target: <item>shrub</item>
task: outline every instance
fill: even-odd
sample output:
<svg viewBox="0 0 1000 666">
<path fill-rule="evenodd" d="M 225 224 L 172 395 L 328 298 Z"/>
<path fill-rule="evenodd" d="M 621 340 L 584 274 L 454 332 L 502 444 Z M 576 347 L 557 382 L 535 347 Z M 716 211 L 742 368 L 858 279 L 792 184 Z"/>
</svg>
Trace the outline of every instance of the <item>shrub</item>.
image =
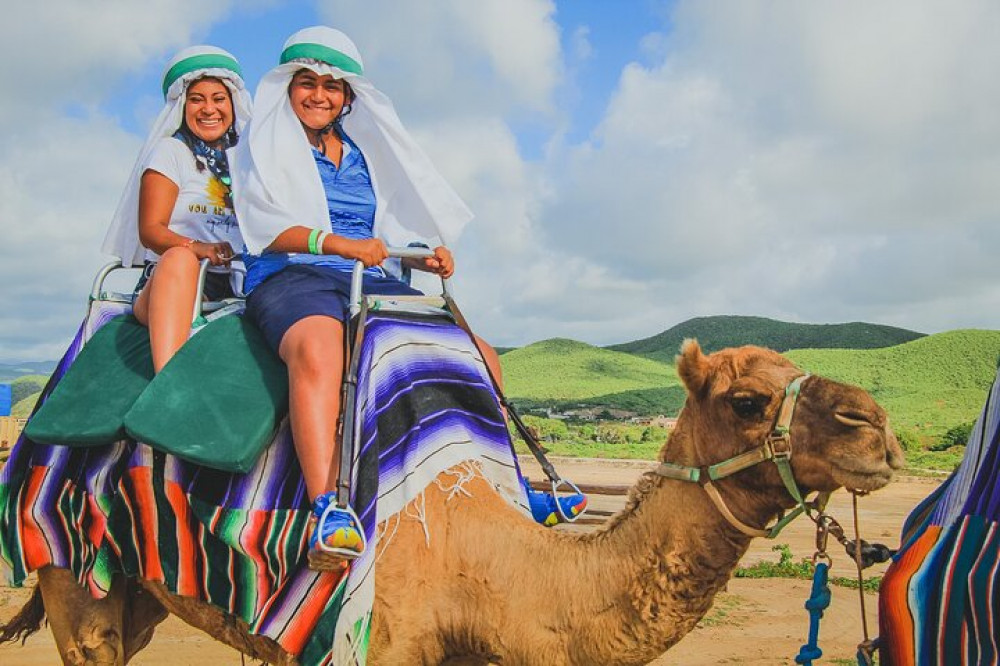
<svg viewBox="0 0 1000 666">
<path fill-rule="evenodd" d="M 909 452 L 919 451 L 923 449 L 919 436 L 912 429 L 907 429 L 893 428 L 894 432 L 898 440 L 904 451 Z"/>
<path fill-rule="evenodd" d="M 954 446 L 965 446 L 968 442 L 975 424 L 974 420 L 969 422 L 961 423 L 950 428 L 941 436 L 939 440 L 927 448 L 932 451 L 945 451 Z"/>
</svg>

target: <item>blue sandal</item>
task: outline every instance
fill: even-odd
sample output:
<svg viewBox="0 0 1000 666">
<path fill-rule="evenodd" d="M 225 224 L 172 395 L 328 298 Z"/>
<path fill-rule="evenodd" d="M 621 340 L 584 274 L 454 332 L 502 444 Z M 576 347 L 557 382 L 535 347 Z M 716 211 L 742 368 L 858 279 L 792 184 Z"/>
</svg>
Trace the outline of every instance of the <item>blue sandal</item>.
<svg viewBox="0 0 1000 666">
<path fill-rule="evenodd" d="M 561 522 L 565 523 L 574 521 L 585 512 L 587 504 L 587 497 L 574 486 L 570 484 L 577 492 L 557 498 L 553 493 L 533 490 L 525 477 L 524 485 L 532 515 L 535 521 L 545 526 L 550 527 Z"/>
<path fill-rule="evenodd" d="M 309 567 L 314 570 L 339 570 L 344 568 L 345 561 L 355 559 L 363 553 L 367 544 L 359 519 L 351 507 L 337 507 L 335 492 L 327 492 L 317 497 L 313 506 L 312 515 L 313 529 L 309 539 Z"/>
</svg>

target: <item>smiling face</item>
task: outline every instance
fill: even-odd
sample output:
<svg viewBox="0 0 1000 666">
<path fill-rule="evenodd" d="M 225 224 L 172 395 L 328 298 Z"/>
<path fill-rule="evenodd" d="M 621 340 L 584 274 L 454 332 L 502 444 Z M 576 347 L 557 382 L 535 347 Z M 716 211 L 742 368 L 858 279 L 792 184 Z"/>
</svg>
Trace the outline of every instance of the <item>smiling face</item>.
<svg viewBox="0 0 1000 666">
<path fill-rule="evenodd" d="M 350 99 L 351 95 L 349 87 L 343 79 L 336 79 L 331 75 L 319 75 L 307 69 L 302 69 L 294 75 L 288 89 L 289 98 L 293 111 L 306 129 L 321 130 L 337 119 Z"/>
<path fill-rule="evenodd" d="M 193 82 L 187 89 L 185 98 L 184 117 L 186 125 L 194 135 L 209 144 L 213 144 L 221 140 L 233 123 L 234 115 L 231 95 L 227 87 L 216 78 L 205 78 Z"/>
</svg>

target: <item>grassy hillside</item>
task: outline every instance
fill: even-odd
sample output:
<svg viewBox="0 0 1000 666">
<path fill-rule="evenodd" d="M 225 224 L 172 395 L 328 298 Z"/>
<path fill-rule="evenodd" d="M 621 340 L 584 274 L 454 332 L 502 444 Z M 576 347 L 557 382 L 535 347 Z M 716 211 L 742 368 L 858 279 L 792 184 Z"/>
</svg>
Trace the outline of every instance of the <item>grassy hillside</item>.
<svg viewBox="0 0 1000 666">
<path fill-rule="evenodd" d="M 502 356 L 506 392 L 512 399 L 533 404 L 564 405 L 568 403 L 629 409 L 643 413 L 656 413 L 675 405 L 673 412 L 682 404 L 683 392 L 673 366 L 623 353 L 606 350 L 583 343 L 564 339 L 551 339 L 510 351 Z"/>
<path fill-rule="evenodd" d="M 750 344 L 765 346 L 780 352 L 792 349 L 816 348 L 865 349 L 881 348 L 901 344 L 921 337 L 925 334 L 899 328 L 860 322 L 840 324 L 800 324 L 783 322 L 761 317 L 739 316 L 713 316 L 690 319 L 652 337 L 606 348 L 671 363 L 685 338 L 697 338 L 703 349 L 713 351 L 728 347 Z"/>
<path fill-rule="evenodd" d="M 11 382 L 12 402 L 14 405 L 27 397 L 40 392 L 48 381 L 48 375 L 24 375 Z"/>
<path fill-rule="evenodd" d="M 12 405 L 11 416 L 17 418 L 27 418 L 31 413 L 41 395 L 40 391 L 26 397 Z"/>
<path fill-rule="evenodd" d="M 790 351 L 785 355 L 805 370 L 864 387 L 887 409 L 896 427 L 914 428 L 922 434 L 938 436 L 953 425 L 975 419 L 979 413 L 995 376 L 1000 350 L 1000 331 L 970 330 L 957 330 L 925 337 L 908 343 L 885 349 L 855 350 L 808 349 Z"/>
<path fill-rule="evenodd" d="M 831 349 L 801 349 L 786 352 L 786 356 L 805 370 L 866 388 L 887 409 L 895 427 L 912 430 L 924 439 L 939 437 L 951 427 L 977 418 L 995 374 L 1000 351 L 1000 331 L 962 330 L 927 336 L 890 348 L 859 350 Z M 549 340 L 509 352 L 502 357 L 508 395 L 520 404 L 557 406 L 584 405 L 627 410 L 641 414 L 674 414 L 683 405 L 684 393 L 673 365 L 568 340 Z"/>
</svg>

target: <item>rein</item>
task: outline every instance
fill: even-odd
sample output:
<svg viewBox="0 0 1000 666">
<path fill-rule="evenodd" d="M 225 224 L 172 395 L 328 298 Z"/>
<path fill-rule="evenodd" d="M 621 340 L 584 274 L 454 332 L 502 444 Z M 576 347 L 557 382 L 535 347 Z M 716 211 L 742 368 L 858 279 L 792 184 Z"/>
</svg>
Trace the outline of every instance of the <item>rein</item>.
<svg viewBox="0 0 1000 666">
<path fill-rule="evenodd" d="M 771 432 L 761 446 L 710 466 L 691 467 L 663 461 L 655 470 L 656 474 L 666 478 L 699 484 L 704 488 L 709 498 L 727 522 L 744 534 L 753 537 L 775 538 L 786 525 L 803 513 L 811 516 L 811 511 L 824 509 L 830 493 L 819 493 L 813 502 L 806 502 L 794 479 L 790 463 L 792 452 L 790 432 L 795 406 L 801 390 L 801 385 L 810 375 L 806 374 L 796 378 L 788 384 Z M 798 505 L 789 513 L 781 515 L 772 527 L 761 529 L 747 525 L 735 517 L 712 482 L 767 461 L 773 461 L 787 490 Z"/>
</svg>

